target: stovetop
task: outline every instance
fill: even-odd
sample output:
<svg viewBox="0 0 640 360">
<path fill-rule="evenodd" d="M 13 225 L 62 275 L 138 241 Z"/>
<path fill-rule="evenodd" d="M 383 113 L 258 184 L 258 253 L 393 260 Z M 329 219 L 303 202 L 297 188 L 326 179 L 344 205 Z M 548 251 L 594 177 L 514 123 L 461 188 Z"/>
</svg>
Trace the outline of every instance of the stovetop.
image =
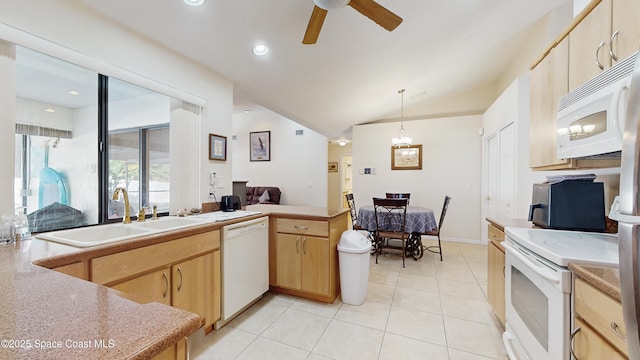
<svg viewBox="0 0 640 360">
<path fill-rule="evenodd" d="M 508 238 L 541 257 L 563 267 L 567 267 L 570 262 L 585 265 L 600 265 L 617 266 L 619 262 L 618 255 L 618 239 L 616 234 L 612 234 L 558 230 L 545 229 L 515 228 L 507 227 L 504 232 Z"/>
</svg>

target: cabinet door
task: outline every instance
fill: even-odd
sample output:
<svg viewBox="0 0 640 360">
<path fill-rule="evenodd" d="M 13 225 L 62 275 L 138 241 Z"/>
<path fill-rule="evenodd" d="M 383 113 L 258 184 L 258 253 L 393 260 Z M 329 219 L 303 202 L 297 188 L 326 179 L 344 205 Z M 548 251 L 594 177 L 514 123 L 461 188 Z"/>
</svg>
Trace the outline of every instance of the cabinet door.
<svg viewBox="0 0 640 360">
<path fill-rule="evenodd" d="M 318 294 L 329 295 L 329 264 L 330 260 L 329 253 L 329 242 L 327 238 L 323 238 L 304 236 L 302 240 L 301 290 Z"/>
<path fill-rule="evenodd" d="M 211 272 L 211 258 L 213 253 L 201 256 L 177 264 L 171 267 L 172 275 L 172 306 L 195 313 L 201 316 L 203 320 L 210 316 L 210 312 L 207 307 L 207 299 L 211 299 L 211 288 L 207 281 L 206 274 Z"/>
<path fill-rule="evenodd" d="M 488 267 L 487 286 L 488 300 L 496 315 L 503 324 L 505 324 L 505 277 L 504 273 L 505 263 L 505 254 L 496 247 L 493 242 L 489 242 L 488 249 Z"/>
<path fill-rule="evenodd" d="M 142 304 L 146 303 L 155 302 L 162 303 L 167 305 L 171 305 L 170 277 L 171 275 L 169 268 L 164 268 L 112 286 L 113 289 L 123 292 L 125 297 L 131 300 Z"/>
<path fill-rule="evenodd" d="M 637 51 L 640 43 L 640 23 L 638 20 L 638 14 L 640 14 L 640 1 L 636 0 L 613 0 L 612 11 L 612 33 L 618 32 L 612 43 L 613 52 L 617 57 L 619 61 L 623 60 Z"/>
<path fill-rule="evenodd" d="M 298 235 L 286 234 L 282 234 L 278 233 L 276 241 L 277 283 L 278 286 L 299 290 L 301 287 L 301 248 L 302 237 Z"/>
<path fill-rule="evenodd" d="M 556 154 L 557 142 L 557 110 L 560 97 L 567 93 L 568 65 L 568 37 L 561 41 L 542 62 L 531 71 L 530 86 L 530 159 L 530 168 L 565 168 L 570 161 L 566 159 L 558 159 Z"/>
<path fill-rule="evenodd" d="M 613 360 L 619 360 L 628 359 L 619 353 L 599 336 L 595 331 L 579 318 L 575 318 L 575 328 L 581 328 L 574 337 L 572 345 L 576 357 L 581 360 L 600 360 L 604 359 Z"/>
<path fill-rule="evenodd" d="M 598 52 L 598 60 L 606 70 L 611 64 L 608 48 L 608 44 L 611 33 L 612 24 L 611 22 L 612 0 L 603 0 L 600 4 L 595 7 L 571 32 L 569 36 L 570 42 L 570 50 L 569 57 L 571 60 L 569 74 L 569 92 L 600 73 L 602 71 L 596 64 L 596 52 L 600 44 L 604 42 L 601 48 Z"/>
</svg>

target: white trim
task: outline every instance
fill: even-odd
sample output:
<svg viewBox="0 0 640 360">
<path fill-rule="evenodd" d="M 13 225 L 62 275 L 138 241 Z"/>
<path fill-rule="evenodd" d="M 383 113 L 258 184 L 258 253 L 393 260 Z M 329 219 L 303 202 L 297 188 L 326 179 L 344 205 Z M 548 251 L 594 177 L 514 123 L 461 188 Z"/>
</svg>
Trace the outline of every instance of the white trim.
<svg viewBox="0 0 640 360">
<path fill-rule="evenodd" d="M 201 98 L 148 78 L 131 72 L 100 60 L 80 53 L 71 49 L 15 28 L 0 22 L 0 38 L 12 43 L 29 48 L 60 59 L 115 78 L 164 94 L 171 97 L 197 105 L 203 108 L 206 106 L 206 101 Z"/>
</svg>

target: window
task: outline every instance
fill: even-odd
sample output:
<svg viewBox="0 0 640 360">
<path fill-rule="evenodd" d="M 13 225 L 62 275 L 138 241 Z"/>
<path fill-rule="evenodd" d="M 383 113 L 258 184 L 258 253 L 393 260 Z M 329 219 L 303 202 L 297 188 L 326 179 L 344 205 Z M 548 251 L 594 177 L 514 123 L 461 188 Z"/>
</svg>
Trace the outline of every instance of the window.
<svg viewBox="0 0 640 360">
<path fill-rule="evenodd" d="M 22 47 L 16 46 L 16 64 L 15 207 L 25 207 L 24 213 L 28 214 L 31 231 L 38 232 L 102 223 L 123 216 L 123 202 L 110 200 L 115 188 L 121 186 L 127 189 L 130 199 L 131 215 L 135 216 L 140 207 L 158 205 L 158 212 L 169 212 L 170 185 L 170 156 L 169 141 L 170 137 L 171 97 L 146 89 Z"/>
</svg>

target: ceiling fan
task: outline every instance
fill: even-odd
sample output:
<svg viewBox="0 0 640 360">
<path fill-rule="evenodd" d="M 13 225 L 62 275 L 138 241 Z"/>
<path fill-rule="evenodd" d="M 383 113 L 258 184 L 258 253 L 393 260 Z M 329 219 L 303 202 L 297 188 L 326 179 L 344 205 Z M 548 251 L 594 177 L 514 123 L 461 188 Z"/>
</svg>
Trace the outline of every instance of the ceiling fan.
<svg viewBox="0 0 640 360">
<path fill-rule="evenodd" d="M 312 44 L 316 43 L 318 37 L 328 10 L 338 9 L 348 5 L 389 31 L 393 30 L 401 23 L 403 19 L 382 6 L 373 0 L 312 0 L 315 5 L 308 24 L 302 43 L 305 44 Z"/>
</svg>

